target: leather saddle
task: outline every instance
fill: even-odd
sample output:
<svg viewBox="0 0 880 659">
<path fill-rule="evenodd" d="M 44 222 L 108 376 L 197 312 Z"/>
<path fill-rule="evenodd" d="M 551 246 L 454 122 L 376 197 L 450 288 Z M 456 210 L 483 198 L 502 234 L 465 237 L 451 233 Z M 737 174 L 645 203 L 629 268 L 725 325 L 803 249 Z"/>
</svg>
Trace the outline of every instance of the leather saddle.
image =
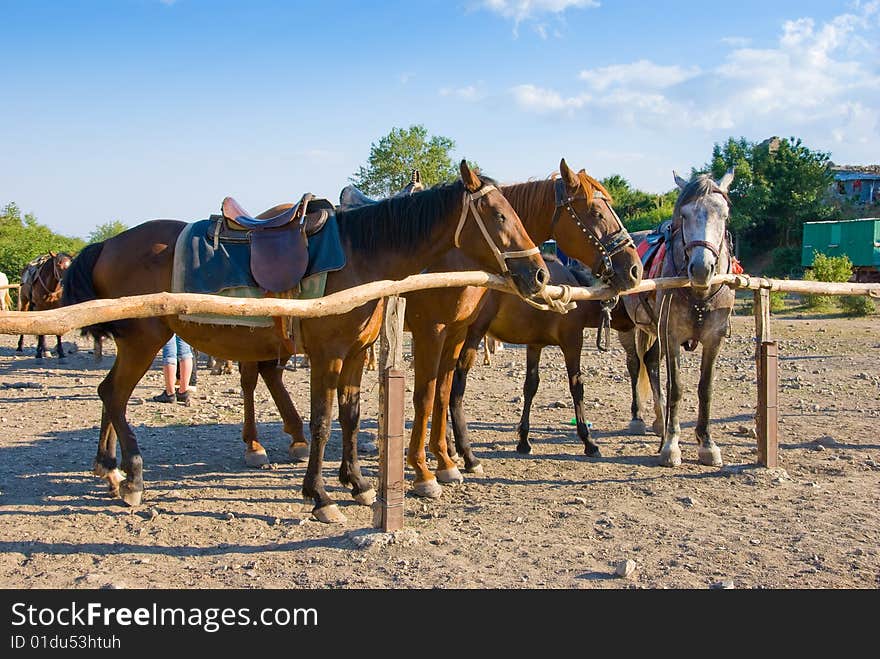
<svg viewBox="0 0 880 659">
<path fill-rule="evenodd" d="M 256 216 L 251 216 L 231 197 L 226 197 L 221 204 L 221 216 L 211 216 L 215 220 L 214 237 L 215 250 L 218 242 L 250 243 L 250 271 L 259 286 L 270 293 L 282 293 L 297 288 L 309 265 L 308 238 L 318 233 L 335 212 L 333 204 L 325 199 L 317 198 L 307 192 L 297 204 L 286 203 L 275 206 Z"/>
</svg>

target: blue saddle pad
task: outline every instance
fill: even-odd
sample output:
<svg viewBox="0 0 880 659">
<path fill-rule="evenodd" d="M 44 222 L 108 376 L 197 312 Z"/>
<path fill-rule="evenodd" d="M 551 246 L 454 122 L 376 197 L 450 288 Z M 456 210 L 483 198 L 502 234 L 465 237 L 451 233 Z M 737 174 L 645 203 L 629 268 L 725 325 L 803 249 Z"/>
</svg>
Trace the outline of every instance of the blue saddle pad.
<svg viewBox="0 0 880 659">
<path fill-rule="evenodd" d="M 236 295 L 232 289 L 241 289 L 244 297 L 254 297 L 253 293 L 244 293 L 248 289 L 260 289 L 250 269 L 250 247 L 248 243 L 225 242 L 220 241 L 214 249 L 213 229 L 215 220 L 209 219 L 195 222 L 186 228 L 177 243 L 175 257 L 174 292 L 200 293 L 211 294 L 223 293 Z M 322 230 L 308 239 L 309 264 L 304 279 L 313 275 L 340 270 L 346 265 L 346 258 L 341 243 L 336 216 L 330 216 Z"/>
</svg>

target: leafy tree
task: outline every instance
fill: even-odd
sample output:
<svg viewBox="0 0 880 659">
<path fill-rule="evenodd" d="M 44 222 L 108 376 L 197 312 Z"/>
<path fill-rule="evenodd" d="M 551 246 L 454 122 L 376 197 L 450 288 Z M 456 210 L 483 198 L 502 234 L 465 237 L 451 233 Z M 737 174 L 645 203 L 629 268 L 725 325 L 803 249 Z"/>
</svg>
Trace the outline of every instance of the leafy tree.
<svg viewBox="0 0 880 659">
<path fill-rule="evenodd" d="M 618 174 L 614 174 L 605 178 L 601 181 L 612 196 L 614 201 L 614 207 L 629 231 L 637 231 L 654 228 L 667 219 L 672 217 L 675 201 L 677 197 L 677 190 L 672 190 L 659 196 L 633 188 L 627 180 Z"/>
<path fill-rule="evenodd" d="M 379 197 L 387 196 L 400 190 L 409 183 L 412 169 L 420 170 L 423 183 L 428 186 L 455 180 L 459 174 L 457 164 L 452 160 L 451 152 L 455 147 L 455 143 L 452 139 L 441 136 L 429 136 L 426 128 L 422 125 L 413 125 L 406 129 L 394 127 L 390 133 L 371 145 L 370 153 L 367 164 L 359 167 L 357 173 L 349 179 L 367 194 Z"/>
<path fill-rule="evenodd" d="M 119 220 L 113 220 L 100 225 L 93 230 L 88 236 L 87 241 L 91 243 L 101 242 L 127 230 L 128 227 Z"/>
<path fill-rule="evenodd" d="M 38 223 L 36 217 L 29 213 L 22 216 L 20 209 L 15 203 L 9 203 L 0 209 L 0 270 L 8 276 L 11 282 L 17 281 L 25 265 L 34 258 L 50 251 L 63 251 L 73 254 L 86 245 L 83 240 L 56 234 L 46 226 Z"/>
<path fill-rule="evenodd" d="M 792 137 L 787 139 L 772 138 L 759 144 L 749 142 L 743 138 L 738 139 L 731 138 L 723 145 L 715 144 L 710 162 L 702 168 L 718 179 L 730 167 L 736 167 L 736 177 L 731 188 L 732 210 L 730 227 L 756 251 L 777 247 L 796 247 L 801 243 L 803 222 L 827 219 L 835 212 L 827 201 L 827 193 L 833 178 L 830 168 L 830 154 L 809 149 L 800 139 Z"/>
</svg>

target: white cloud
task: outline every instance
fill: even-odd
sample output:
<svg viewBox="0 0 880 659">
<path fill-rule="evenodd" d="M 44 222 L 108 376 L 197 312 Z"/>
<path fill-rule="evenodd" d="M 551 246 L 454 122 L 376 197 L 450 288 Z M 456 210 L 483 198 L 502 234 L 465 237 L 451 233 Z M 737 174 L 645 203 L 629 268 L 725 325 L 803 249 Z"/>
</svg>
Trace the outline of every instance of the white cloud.
<svg viewBox="0 0 880 659">
<path fill-rule="evenodd" d="M 441 88 L 439 91 L 440 96 L 455 97 L 468 101 L 475 101 L 480 100 L 485 97 L 485 92 L 482 91 L 482 82 L 478 85 L 469 85 L 457 88 Z"/>
<path fill-rule="evenodd" d="M 494 12 L 506 18 L 513 19 L 518 23 L 542 14 L 557 14 L 562 13 L 571 8 L 595 8 L 601 6 L 597 0 L 481 0 L 477 5 Z"/>
<path fill-rule="evenodd" d="M 640 60 L 631 64 L 615 65 L 582 71 L 578 77 L 595 90 L 602 91 L 614 86 L 644 88 L 660 89 L 672 86 L 680 83 L 699 74 L 699 67 L 666 66 L 655 64 L 647 60 Z"/>
<path fill-rule="evenodd" d="M 751 39 L 744 37 L 724 37 L 720 39 L 721 43 L 732 47 L 739 48 L 748 47 L 751 43 Z"/>
<path fill-rule="evenodd" d="M 542 88 L 529 84 L 525 84 L 514 87 L 510 90 L 517 104 L 525 110 L 539 113 L 568 112 L 584 107 L 590 100 L 589 95 L 583 94 L 577 96 L 565 98 L 555 91 Z"/>
</svg>

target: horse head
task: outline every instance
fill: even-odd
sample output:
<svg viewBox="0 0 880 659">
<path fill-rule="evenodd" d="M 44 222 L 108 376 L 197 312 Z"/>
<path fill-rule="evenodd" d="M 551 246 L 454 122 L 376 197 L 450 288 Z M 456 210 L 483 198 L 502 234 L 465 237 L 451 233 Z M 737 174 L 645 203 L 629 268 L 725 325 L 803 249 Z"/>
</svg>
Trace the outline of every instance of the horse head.
<svg viewBox="0 0 880 659">
<path fill-rule="evenodd" d="M 686 261 L 686 271 L 693 289 L 706 292 L 713 276 L 717 275 L 726 241 L 726 226 L 730 210 L 729 188 L 734 178 L 734 171 L 731 167 L 718 182 L 704 173 L 687 182 L 673 171 L 675 181 L 680 190 L 673 214 L 673 232 L 680 232 Z"/>
<path fill-rule="evenodd" d="M 590 176 L 582 169 L 576 173 L 569 167 L 563 157 L 560 163 L 560 175 L 556 182 L 556 208 L 553 221 L 553 234 L 567 255 L 588 265 L 594 274 L 605 283 L 618 291 L 629 289 L 639 284 L 642 277 L 642 265 L 633 241 L 612 207 L 613 200 L 610 194 L 600 182 Z"/>
</svg>

